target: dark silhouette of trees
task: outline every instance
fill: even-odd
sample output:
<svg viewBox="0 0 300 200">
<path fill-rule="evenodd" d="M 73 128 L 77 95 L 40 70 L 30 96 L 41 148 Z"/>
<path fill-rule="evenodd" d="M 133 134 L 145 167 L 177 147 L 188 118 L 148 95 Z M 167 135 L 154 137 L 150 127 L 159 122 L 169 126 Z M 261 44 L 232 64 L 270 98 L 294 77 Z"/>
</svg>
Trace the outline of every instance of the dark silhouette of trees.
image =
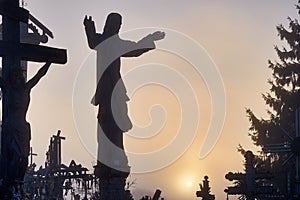
<svg viewBox="0 0 300 200">
<path fill-rule="evenodd" d="M 255 145 L 266 149 L 271 145 L 278 144 L 282 145 L 280 150 L 275 150 L 271 153 L 262 150 L 256 158 L 256 166 L 270 171 L 275 174 L 273 182 L 275 187 L 283 194 L 289 194 L 294 193 L 295 187 L 295 176 L 296 167 L 295 154 L 292 158 L 294 152 L 287 147 L 292 146 L 293 142 L 289 137 L 288 133 L 292 138 L 296 138 L 296 134 L 295 113 L 296 109 L 300 107 L 300 25 L 297 19 L 292 19 L 288 17 L 289 26 L 278 25 L 277 28 L 278 35 L 282 41 L 287 44 L 282 47 L 275 46 L 275 50 L 279 59 L 276 61 L 269 61 L 269 67 L 272 71 L 272 78 L 268 80 L 270 86 L 270 91 L 262 95 L 263 98 L 268 108 L 267 113 L 268 119 L 258 118 L 251 109 L 247 109 L 246 112 L 250 122 L 249 135 Z M 296 6 L 299 15 L 300 13 L 300 0 L 299 0 Z M 240 145 L 239 150 L 243 154 L 243 150 Z M 290 184 L 290 188 L 286 186 Z"/>
</svg>

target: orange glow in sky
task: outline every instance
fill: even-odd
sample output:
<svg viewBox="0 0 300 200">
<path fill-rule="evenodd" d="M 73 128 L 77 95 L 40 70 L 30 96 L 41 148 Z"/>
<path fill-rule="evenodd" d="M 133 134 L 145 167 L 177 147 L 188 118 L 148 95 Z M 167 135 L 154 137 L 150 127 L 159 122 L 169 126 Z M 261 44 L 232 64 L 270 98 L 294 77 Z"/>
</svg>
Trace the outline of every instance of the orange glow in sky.
<svg viewBox="0 0 300 200">
<path fill-rule="evenodd" d="M 131 178 L 136 180 L 136 187 L 132 189 L 135 198 L 140 199 L 142 194 L 152 196 L 157 188 L 161 189 L 163 197 L 167 200 L 186 200 L 197 199 L 195 194 L 205 175 L 209 176 L 210 184 L 212 193 L 216 195 L 216 199 L 225 199 L 224 189 L 231 184 L 224 177 L 228 171 L 243 171 L 243 158 L 237 151 L 237 147 L 240 143 L 247 149 L 256 151 L 248 136 L 249 123 L 244 108 L 251 108 L 259 116 L 264 117 L 266 113 L 266 107 L 260 94 L 270 90 L 266 80 L 271 77 L 267 62 L 268 58 L 274 61 L 277 57 L 273 48 L 275 44 L 282 44 L 277 37 L 276 26 L 281 23 L 287 26 L 287 16 L 294 17 L 298 14 L 294 7 L 295 1 L 284 1 L 280 0 L 264 1 L 257 0 L 247 1 L 234 0 L 224 1 L 193 0 L 188 2 L 168 0 L 162 1 L 140 1 L 136 0 L 128 1 L 117 0 L 113 1 L 88 1 L 28 0 L 26 8 L 53 31 L 55 38 L 46 45 L 59 47 L 68 49 L 68 63 L 64 66 L 53 65 L 46 76 L 32 91 L 31 102 L 27 118 L 31 125 L 32 135 L 31 145 L 38 156 L 34 161 L 39 165 L 43 165 L 50 138 L 59 128 L 67 139 L 63 143 L 63 161 L 66 165 L 73 159 L 92 170 L 92 166 L 95 161 L 93 154 L 96 148 L 89 148 L 82 138 L 91 138 L 96 146 L 96 108 L 90 105 L 90 100 L 94 92 L 96 74 L 91 73 L 86 79 L 79 80 L 82 69 L 90 64 L 87 58 L 91 55 L 91 50 L 88 48 L 82 22 L 85 15 L 92 15 L 99 32 L 102 32 L 104 21 L 107 14 L 112 11 L 120 12 L 123 16 L 122 32 L 138 28 L 152 27 L 172 29 L 188 36 L 203 47 L 218 68 L 224 84 L 226 99 L 226 116 L 219 140 L 209 154 L 203 159 L 199 159 L 199 151 L 209 127 L 213 107 L 210 94 L 204 78 L 196 72 L 188 61 L 168 52 L 159 50 L 150 52 L 138 58 L 122 59 L 122 72 L 124 76 L 132 70 L 146 64 L 152 66 L 159 63 L 177 71 L 188 80 L 195 93 L 195 98 L 198 105 L 200 118 L 195 137 L 191 144 L 176 161 L 158 170 L 145 173 L 134 173 Z M 129 134 L 125 136 L 125 148 L 131 152 L 146 153 L 158 151 L 175 138 L 181 121 L 180 103 L 172 91 L 165 87 L 151 85 L 139 88 L 130 98 L 129 107 L 130 115 L 134 123 L 140 126 L 144 126 L 158 119 L 157 123 L 161 122 L 160 118 L 164 110 L 165 124 L 154 136 L 144 139 L 136 138 Z M 78 109 L 80 113 L 91 114 L 91 119 L 84 114 L 80 120 L 82 127 L 90 127 L 91 131 L 80 132 L 74 119 L 73 99 L 75 91 L 79 88 L 74 88 L 78 83 L 82 83 L 82 100 Z M 28 74 L 30 78 L 35 73 L 39 65 L 30 63 Z M 157 104 L 163 106 L 162 110 L 151 110 L 152 106 Z M 129 156 L 129 161 L 134 164 L 135 158 Z M 160 113 L 158 117 L 151 119 L 156 113 Z M 175 87 L 184 90 L 180 84 Z M 161 160 L 167 160 L 169 156 L 165 156 Z M 159 75 L 153 75 L 145 74 L 146 77 Z M 175 153 L 176 149 L 168 155 Z M 142 130 L 139 136 L 143 136 Z"/>
</svg>

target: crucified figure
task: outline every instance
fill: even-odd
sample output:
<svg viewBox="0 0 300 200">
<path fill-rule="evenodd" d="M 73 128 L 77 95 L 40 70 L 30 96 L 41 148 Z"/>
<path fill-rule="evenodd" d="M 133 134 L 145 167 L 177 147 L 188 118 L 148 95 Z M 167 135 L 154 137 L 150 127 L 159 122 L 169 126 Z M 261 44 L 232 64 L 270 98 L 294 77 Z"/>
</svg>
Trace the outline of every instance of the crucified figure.
<svg viewBox="0 0 300 200">
<path fill-rule="evenodd" d="M 30 145 L 31 133 L 30 124 L 26 120 L 26 113 L 27 113 L 30 101 L 30 93 L 32 89 L 47 72 L 51 64 L 51 61 L 48 61 L 37 73 L 33 78 L 26 82 L 21 69 L 19 68 L 11 71 L 7 82 L 0 78 L 0 86 L 2 91 L 6 90 L 10 97 L 8 109 L 9 114 L 6 122 L 6 126 L 2 128 L 2 133 L 7 135 L 5 143 L 1 143 L 5 145 L 4 146 L 2 151 L 6 155 L 1 158 L 9 158 L 5 160 L 7 170 L 4 174 L 2 182 L 2 186 L 10 190 L 14 190 L 18 183 L 22 182 L 28 165 L 28 158 L 30 149 Z"/>
</svg>

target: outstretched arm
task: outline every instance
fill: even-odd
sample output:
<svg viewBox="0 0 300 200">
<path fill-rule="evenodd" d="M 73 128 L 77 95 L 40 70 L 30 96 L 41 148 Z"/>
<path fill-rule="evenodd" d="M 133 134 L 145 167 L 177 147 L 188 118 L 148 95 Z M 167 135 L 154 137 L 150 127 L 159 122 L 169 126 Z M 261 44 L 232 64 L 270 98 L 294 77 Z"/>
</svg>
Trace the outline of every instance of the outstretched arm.
<svg viewBox="0 0 300 200">
<path fill-rule="evenodd" d="M 91 16 L 87 17 L 88 16 L 85 16 L 83 24 L 84 24 L 89 47 L 92 49 L 94 49 L 101 41 L 102 34 L 96 33 L 95 25 L 94 21 L 93 21 Z"/>
<path fill-rule="evenodd" d="M 26 85 L 29 89 L 32 89 L 39 81 L 43 76 L 45 76 L 51 64 L 51 61 L 47 61 L 43 67 L 39 69 L 39 70 L 36 75 L 27 82 Z"/>
<path fill-rule="evenodd" d="M 155 49 L 155 41 L 161 40 L 165 37 L 165 33 L 160 31 L 157 31 L 153 33 L 148 35 L 139 41 L 137 42 L 126 41 L 123 43 L 125 43 L 124 47 L 126 52 L 129 52 L 124 54 L 123 53 L 123 57 L 135 57 L 139 56 L 148 51 Z"/>
</svg>

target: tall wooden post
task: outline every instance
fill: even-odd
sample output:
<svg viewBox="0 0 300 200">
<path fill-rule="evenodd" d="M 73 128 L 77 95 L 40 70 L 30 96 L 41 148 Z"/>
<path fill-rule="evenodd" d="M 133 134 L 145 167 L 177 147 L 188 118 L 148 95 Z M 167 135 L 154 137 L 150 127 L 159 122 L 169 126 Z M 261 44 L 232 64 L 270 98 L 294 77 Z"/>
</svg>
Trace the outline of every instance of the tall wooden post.
<svg viewBox="0 0 300 200">
<path fill-rule="evenodd" d="M 5 89 L 2 90 L 2 119 L 1 142 L 0 180 L 1 178 L 5 187 L 10 187 L 15 184 L 15 181 L 11 174 L 7 172 L 13 173 L 14 170 L 18 171 L 22 167 L 17 165 L 16 163 L 12 163 L 11 153 L 9 153 L 11 147 L 18 136 L 14 135 L 15 124 L 24 122 L 18 122 L 19 118 L 12 114 L 19 105 L 15 105 L 13 101 L 12 101 L 16 95 L 16 90 L 12 90 L 12 81 L 21 81 L 15 79 L 21 79 L 23 83 L 23 77 L 12 77 L 10 74 L 14 71 L 21 70 L 21 60 L 39 62 L 47 62 L 51 57 L 52 63 L 66 64 L 67 58 L 66 50 L 53 48 L 31 44 L 21 43 L 20 38 L 20 22 L 28 24 L 29 15 L 29 11 L 19 7 L 19 0 L 0 0 L 0 13 L 2 16 L 2 39 L 0 42 L 0 55 L 2 57 L 2 79 L 1 84 L 5 84 Z M 24 106 L 26 106 L 26 102 L 24 102 Z M 0 191 L 0 196 L 3 195 Z M 21 152 L 24 149 L 20 149 Z M 19 158 L 13 158 L 17 160 Z M 26 124 L 26 120 L 24 119 Z"/>
<path fill-rule="evenodd" d="M 5 15 L 6 13 L 2 17 L 2 37 L 4 42 L 10 43 L 14 45 L 20 43 L 20 25 L 19 21 L 13 19 L 13 17 Z M 8 127 L 10 117 L 9 116 L 10 111 L 9 110 L 10 95 L 9 91 L 2 91 L 2 128 L 1 141 L 2 143 L 1 147 L 3 147 L 3 143 L 6 143 L 8 136 Z M 13 69 L 20 67 L 20 57 L 17 55 L 9 54 L 2 57 L 2 78 L 4 82 L 8 82 L 9 74 Z M 4 155 L 7 155 L 6 148 L 1 148 L 1 177 L 5 177 L 7 173 L 6 163 L 8 158 Z M 19 8 L 19 0 L 0 0 L 0 4 L 6 6 L 7 10 L 11 8 Z"/>
</svg>

